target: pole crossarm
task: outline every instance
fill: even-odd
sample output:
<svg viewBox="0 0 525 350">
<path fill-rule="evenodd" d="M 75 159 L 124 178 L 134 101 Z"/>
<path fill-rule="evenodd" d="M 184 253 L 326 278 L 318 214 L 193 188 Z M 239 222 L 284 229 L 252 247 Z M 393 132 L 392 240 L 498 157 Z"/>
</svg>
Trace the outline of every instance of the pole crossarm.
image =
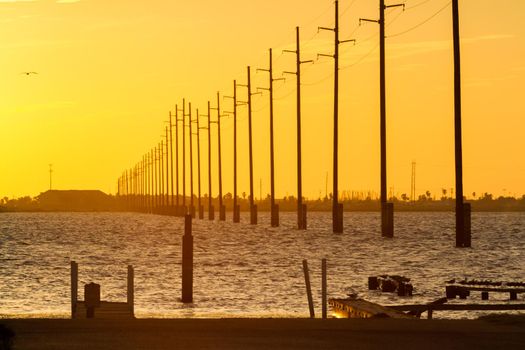
<svg viewBox="0 0 525 350">
<path fill-rule="evenodd" d="M 320 32 L 322 30 L 330 31 L 334 31 L 335 33 L 336 29 L 336 28 L 320 27 L 318 27 L 318 32 Z"/>
</svg>

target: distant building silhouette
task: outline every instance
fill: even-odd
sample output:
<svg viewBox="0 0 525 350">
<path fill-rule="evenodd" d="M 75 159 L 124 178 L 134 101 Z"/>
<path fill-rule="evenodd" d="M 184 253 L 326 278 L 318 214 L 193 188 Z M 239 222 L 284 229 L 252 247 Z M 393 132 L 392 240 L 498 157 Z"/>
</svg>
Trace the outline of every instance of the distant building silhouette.
<svg viewBox="0 0 525 350">
<path fill-rule="evenodd" d="M 114 204 L 112 198 L 100 190 L 48 190 L 35 198 L 38 203 L 39 208 L 44 211 L 107 211 L 113 209 Z"/>
</svg>

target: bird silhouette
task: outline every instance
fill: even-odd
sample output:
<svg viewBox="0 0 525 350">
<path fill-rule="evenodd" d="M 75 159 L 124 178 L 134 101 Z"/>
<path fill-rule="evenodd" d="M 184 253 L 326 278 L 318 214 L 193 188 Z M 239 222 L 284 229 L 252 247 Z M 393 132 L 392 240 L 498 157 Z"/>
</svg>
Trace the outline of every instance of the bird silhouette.
<svg viewBox="0 0 525 350">
<path fill-rule="evenodd" d="M 39 73 L 32 71 L 28 72 L 24 72 L 20 73 L 23 74 L 27 76 L 32 75 L 32 74 L 36 75 Z"/>
</svg>

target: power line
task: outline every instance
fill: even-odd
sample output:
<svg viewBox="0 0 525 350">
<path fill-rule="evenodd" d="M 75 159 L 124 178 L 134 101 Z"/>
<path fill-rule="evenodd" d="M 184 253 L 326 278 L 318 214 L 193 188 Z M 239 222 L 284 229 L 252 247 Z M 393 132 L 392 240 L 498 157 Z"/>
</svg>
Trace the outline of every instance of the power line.
<svg viewBox="0 0 525 350">
<path fill-rule="evenodd" d="M 400 36 L 412 31 L 427 23 L 450 6 L 451 2 L 448 2 L 445 6 L 441 8 L 436 12 L 428 18 L 416 25 L 408 29 L 398 33 L 391 35 L 387 36 L 387 38 L 390 38 Z"/>
</svg>

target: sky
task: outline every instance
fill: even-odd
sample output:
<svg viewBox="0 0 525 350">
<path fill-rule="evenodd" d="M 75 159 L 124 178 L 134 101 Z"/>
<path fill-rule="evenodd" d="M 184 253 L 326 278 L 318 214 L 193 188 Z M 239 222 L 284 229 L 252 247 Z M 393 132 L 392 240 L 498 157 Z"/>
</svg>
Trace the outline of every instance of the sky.
<svg viewBox="0 0 525 350">
<path fill-rule="evenodd" d="M 252 66 L 252 87 L 268 87 L 268 73 L 254 71 L 258 68 L 268 68 L 268 48 L 273 48 L 275 78 L 295 69 L 295 56 L 282 51 L 295 49 L 295 26 L 301 27 L 302 60 L 314 60 L 314 64 L 304 64 L 302 77 L 303 151 L 303 195 L 316 199 L 332 187 L 333 60 L 316 54 L 333 54 L 333 33 L 316 28 L 334 26 L 333 0 L 233 0 L 213 1 L 123 0 L 35 1 L 0 0 L 0 197 L 34 196 L 49 189 L 49 164 L 53 164 L 53 189 L 96 189 L 115 194 L 118 177 L 161 141 L 169 114 L 184 98 L 205 115 L 208 100 L 216 107 L 216 94 L 233 95 L 233 80 L 246 84 L 246 66 Z M 416 193 L 430 192 L 437 196 L 454 188 L 453 69 L 451 1 L 447 0 L 406 0 L 406 9 L 392 8 L 386 13 L 388 189 L 397 195 L 410 194 L 412 162 L 416 162 Z M 497 195 L 525 195 L 525 156 L 523 85 L 525 74 L 525 2 L 521 0 L 460 0 L 465 195 L 469 197 L 487 192 Z M 341 191 L 379 192 L 379 25 L 359 22 L 359 18 L 378 19 L 378 1 L 340 0 L 341 39 L 356 39 L 356 44 L 341 44 L 340 96 L 340 157 L 339 186 Z M 296 195 L 296 77 L 287 74 L 285 81 L 275 81 L 275 169 L 277 197 Z M 255 197 L 269 192 L 269 96 L 266 92 L 253 98 Z M 247 108 L 238 108 L 239 193 L 248 191 Z M 225 116 L 222 127 L 224 193 L 233 191 L 233 119 Z M 207 192 L 207 133 L 201 130 L 202 192 Z M 217 153 L 212 156 L 214 196 L 217 188 Z M 223 110 L 232 111 L 232 100 L 220 99 Z M 238 88 L 239 99 L 246 100 L 246 88 Z M 216 126 L 212 126 L 212 145 L 216 145 Z"/>
</svg>

